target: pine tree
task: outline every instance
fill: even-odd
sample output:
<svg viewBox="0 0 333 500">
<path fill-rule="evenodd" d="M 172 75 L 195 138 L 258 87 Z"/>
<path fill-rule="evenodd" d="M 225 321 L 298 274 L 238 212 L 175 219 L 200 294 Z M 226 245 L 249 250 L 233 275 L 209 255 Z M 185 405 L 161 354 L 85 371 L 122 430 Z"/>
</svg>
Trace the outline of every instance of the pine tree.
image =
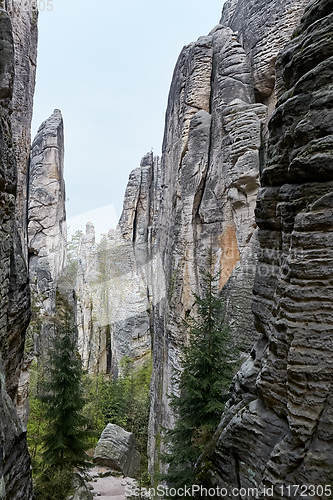
<svg viewBox="0 0 333 500">
<path fill-rule="evenodd" d="M 43 499 L 51 499 L 62 498 L 71 488 L 75 468 L 85 467 L 88 458 L 85 452 L 88 445 L 88 437 L 85 429 L 86 419 L 81 415 L 85 402 L 83 395 L 82 377 L 83 373 L 81 361 L 77 352 L 73 332 L 64 327 L 58 327 L 50 354 L 46 378 L 44 382 L 39 396 L 44 406 L 46 425 L 47 430 L 43 438 L 43 452 L 42 456 L 43 468 L 37 487 Z M 54 487 L 59 491 L 59 495 L 55 492 Z"/>
<path fill-rule="evenodd" d="M 169 464 L 168 473 L 164 478 L 169 485 L 178 488 L 185 485 L 189 486 L 195 482 L 194 467 L 201 453 L 211 438 L 219 423 L 227 397 L 228 389 L 234 373 L 235 367 L 233 360 L 235 356 L 235 350 L 231 345 L 230 332 L 225 320 L 223 302 L 219 295 L 217 288 L 217 277 L 206 271 L 203 275 L 203 292 L 202 296 L 195 295 L 196 317 L 191 317 L 185 321 L 185 328 L 188 334 L 188 345 L 183 348 L 181 366 L 182 370 L 178 378 L 179 397 L 174 396 L 170 399 L 177 418 L 175 428 L 166 432 L 166 442 L 168 450 L 164 460 Z"/>
</svg>

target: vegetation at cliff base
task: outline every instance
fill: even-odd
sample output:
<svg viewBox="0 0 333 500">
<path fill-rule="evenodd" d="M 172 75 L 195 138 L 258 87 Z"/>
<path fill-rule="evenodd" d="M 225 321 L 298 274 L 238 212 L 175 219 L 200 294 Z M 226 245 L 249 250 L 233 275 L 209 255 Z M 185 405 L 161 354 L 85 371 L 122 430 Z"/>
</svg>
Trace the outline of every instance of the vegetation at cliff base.
<svg viewBox="0 0 333 500">
<path fill-rule="evenodd" d="M 58 500 L 53 492 L 55 487 L 59 493 L 59 500 L 66 497 L 72 483 L 73 475 L 73 467 L 84 466 L 86 460 L 85 449 L 91 455 L 102 432 L 108 423 L 117 424 L 135 435 L 138 450 L 141 455 L 141 468 L 140 479 L 143 484 L 149 484 L 147 450 L 150 395 L 150 384 L 152 365 L 150 357 L 143 361 L 140 367 L 135 367 L 132 359 L 124 358 L 121 363 L 121 374 L 117 379 L 109 375 L 90 375 L 82 373 L 80 358 L 75 354 L 75 347 L 66 335 L 55 342 L 53 369 L 44 370 L 35 363 L 31 371 L 30 398 L 30 414 L 28 428 L 28 444 L 32 460 L 34 481 L 37 498 Z M 39 382 L 45 377 L 44 372 L 50 372 L 45 382 Z M 63 412 L 70 410 L 71 415 Z M 72 449 L 68 450 L 66 445 Z"/>
<path fill-rule="evenodd" d="M 28 430 L 28 441 L 33 462 L 35 482 L 35 497 L 45 500 L 60 500 L 66 497 L 71 490 L 75 470 L 86 466 L 88 457 L 85 451 L 89 445 L 87 438 L 87 420 L 83 413 L 85 403 L 82 379 L 83 375 L 81 360 L 77 352 L 75 339 L 73 333 L 69 328 L 58 327 L 49 354 L 49 359 L 46 366 L 37 370 L 37 377 L 42 375 L 42 381 L 38 384 L 38 378 L 32 378 L 33 383 L 31 389 L 36 395 L 30 399 L 31 413 Z"/>
<path fill-rule="evenodd" d="M 84 411 L 89 423 L 89 428 L 94 431 L 95 436 L 91 443 L 92 447 L 96 445 L 99 436 L 108 423 L 116 424 L 135 435 L 138 450 L 141 455 L 141 479 L 146 483 L 148 465 L 147 452 L 148 430 L 150 399 L 150 384 L 152 369 L 151 357 L 143 361 L 140 367 L 135 367 L 133 360 L 125 356 L 121 362 L 121 375 L 115 379 L 110 376 L 102 375 L 95 376 L 89 375 L 85 376 L 86 396 L 86 405 Z"/>
<path fill-rule="evenodd" d="M 168 465 L 168 472 L 163 479 L 171 486 L 177 488 L 195 483 L 196 479 L 195 465 L 199 457 L 211 439 L 219 423 L 227 397 L 228 390 L 235 370 L 235 349 L 232 345 L 228 326 L 225 320 L 223 302 L 219 295 L 217 284 L 218 279 L 211 274 L 205 272 L 203 276 L 203 292 L 201 296 L 195 295 L 196 314 L 187 318 L 184 325 L 188 338 L 188 344 L 182 349 L 181 372 L 177 377 L 179 395 L 171 397 L 171 403 L 177 419 L 174 429 L 166 431 L 165 441 L 168 451 L 163 459 Z"/>
</svg>

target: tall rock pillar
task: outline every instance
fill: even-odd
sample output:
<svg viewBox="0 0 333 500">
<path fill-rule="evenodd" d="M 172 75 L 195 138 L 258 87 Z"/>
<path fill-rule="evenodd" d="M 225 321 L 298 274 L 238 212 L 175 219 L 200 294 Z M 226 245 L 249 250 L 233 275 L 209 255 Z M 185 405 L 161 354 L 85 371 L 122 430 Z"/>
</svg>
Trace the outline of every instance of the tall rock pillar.
<svg viewBox="0 0 333 500">
<path fill-rule="evenodd" d="M 52 317 L 55 311 L 56 284 L 64 268 L 66 256 L 66 222 L 65 199 L 64 164 L 64 133 L 62 116 L 60 110 L 56 110 L 40 127 L 32 145 L 29 175 L 28 228 L 29 271 L 33 304 L 38 309 L 42 323 L 40 337 L 37 341 L 37 351 L 43 351 L 48 345 L 48 340 L 52 327 Z"/>
</svg>

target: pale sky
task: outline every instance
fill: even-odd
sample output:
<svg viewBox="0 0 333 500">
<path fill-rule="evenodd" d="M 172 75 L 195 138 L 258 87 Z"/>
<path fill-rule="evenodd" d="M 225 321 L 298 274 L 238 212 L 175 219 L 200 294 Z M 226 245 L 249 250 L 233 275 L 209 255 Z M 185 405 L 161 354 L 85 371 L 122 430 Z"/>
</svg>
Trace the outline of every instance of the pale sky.
<svg viewBox="0 0 333 500">
<path fill-rule="evenodd" d="M 70 225 L 81 226 L 86 219 L 98 223 L 101 231 L 115 225 L 122 208 L 123 197 L 130 171 L 138 166 L 142 156 L 153 148 L 156 154 L 160 153 L 163 138 L 164 120 L 168 94 L 174 66 L 183 46 L 208 33 L 219 21 L 224 0 L 42 0 L 40 4 L 38 67 L 33 124 L 33 135 L 43 120 L 51 114 L 54 108 L 62 109 L 65 125 L 65 173 L 67 196 L 67 213 Z M 42 9 L 48 5 L 51 10 Z"/>
</svg>

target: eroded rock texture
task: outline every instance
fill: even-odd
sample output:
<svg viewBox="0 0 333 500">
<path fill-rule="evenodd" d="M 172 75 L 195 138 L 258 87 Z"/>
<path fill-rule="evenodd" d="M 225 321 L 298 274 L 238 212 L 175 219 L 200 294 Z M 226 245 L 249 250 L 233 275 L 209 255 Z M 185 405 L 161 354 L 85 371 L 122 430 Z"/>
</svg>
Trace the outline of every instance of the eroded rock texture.
<svg viewBox="0 0 333 500">
<path fill-rule="evenodd" d="M 256 275 L 253 307 L 259 340 L 235 381 L 232 397 L 217 434 L 218 441 L 213 458 L 213 478 L 216 483 L 224 486 L 239 485 L 243 487 L 275 485 L 275 498 L 282 498 L 277 485 L 308 484 L 323 485 L 333 483 L 333 403 L 332 394 L 333 372 L 333 200 L 333 4 L 332 0 L 317 0 L 310 3 L 292 41 L 278 59 L 278 98 L 277 108 L 270 122 L 270 135 L 267 160 L 262 173 L 262 188 L 259 195 L 256 218 L 259 228 L 259 262 Z M 325 498 L 318 491 L 312 498 Z M 299 492 L 293 498 L 302 498 Z"/>
<path fill-rule="evenodd" d="M 215 259 L 215 270 L 220 273 L 220 288 L 225 300 L 228 315 L 234 338 L 244 352 L 248 351 L 257 337 L 251 313 L 251 298 L 255 272 L 257 240 L 254 211 L 259 184 L 259 171 L 264 159 L 268 119 L 275 104 L 275 63 L 278 52 L 287 43 L 308 0 L 251 0 L 246 2 L 232 0 L 226 2 L 221 21 L 210 34 L 184 48 L 177 62 L 169 96 L 161 166 L 150 187 L 150 197 L 158 203 L 143 214 L 140 219 L 148 221 L 146 255 L 142 244 L 138 244 L 141 259 L 147 263 L 148 285 L 152 305 L 153 355 L 154 360 L 150 438 L 151 474 L 159 468 L 161 429 L 174 425 L 168 395 L 175 391 L 173 376 L 179 365 L 179 349 L 184 341 L 183 317 L 192 310 L 194 303 L 193 293 L 200 291 L 200 270 L 207 268 L 208 249 L 212 248 Z M 133 221 L 133 234 L 137 234 L 137 216 Z M 160 291 L 160 282 L 165 287 L 165 296 Z"/>
<path fill-rule="evenodd" d="M 21 238 L 24 257 L 27 261 L 27 192 L 28 184 L 27 180 L 31 142 L 31 122 L 32 118 L 37 54 L 37 42 L 38 30 L 37 26 L 38 14 L 36 3 L 32 1 L 20 0 L 5 0 L 6 9 L 10 16 L 13 28 L 13 32 L 15 55 L 15 74 L 12 103 L 13 107 L 12 120 L 13 143 L 16 159 L 18 180 L 17 185 L 16 208 L 18 227 Z"/>
<path fill-rule="evenodd" d="M 59 110 L 55 110 L 53 114 L 40 127 L 31 147 L 31 160 L 29 172 L 28 229 L 29 268 L 30 282 L 34 309 L 39 313 L 40 328 L 39 337 L 33 340 L 38 354 L 43 354 L 48 348 L 48 343 L 53 327 L 53 317 L 55 310 L 57 282 L 64 269 L 66 254 L 66 223 L 64 169 L 64 140 L 63 119 Z"/>
<path fill-rule="evenodd" d="M 0 498 L 13 499 L 32 499 L 32 489 L 30 467 L 30 460 L 27 449 L 25 435 L 16 413 L 14 402 L 16 397 L 24 346 L 24 335 L 29 319 L 29 296 L 27 271 L 22 251 L 20 236 L 17 228 L 15 213 L 17 178 L 17 168 L 13 142 L 13 134 L 11 116 L 15 69 L 14 35 L 10 17 L 4 9 L 0 9 L 0 198 Z"/>
<path fill-rule="evenodd" d="M 124 475 L 132 478 L 137 476 L 140 470 L 140 454 L 136 448 L 136 443 L 134 434 L 126 431 L 117 425 L 109 423 L 103 431 L 95 449 L 94 458 L 95 463 L 109 467 L 124 474 Z"/>
<path fill-rule="evenodd" d="M 28 239 L 29 273 L 33 315 L 27 334 L 24 360 L 21 369 L 17 399 L 17 409 L 23 425 L 26 429 L 28 414 L 29 368 L 34 357 L 41 355 L 45 359 L 54 327 L 54 316 L 56 312 L 56 293 L 58 281 L 64 269 L 66 253 L 66 223 L 64 169 L 64 137 L 62 116 L 60 110 L 55 110 L 51 117 L 42 124 L 32 145 L 28 181 Z"/>
<path fill-rule="evenodd" d="M 143 192 L 142 185 L 150 189 L 149 167 L 142 166 L 132 172 L 125 196 L 123 213 L 118 227 L 103 237 L 101 242 L 96 244 L 93 224 L 87 224 L 86 233 L 81 240 L 78 257 L 77 279 L 75 285 L 77 300 L 77 317 L 79 333 L 79 347 L 85 368 L 93 373 L 111 373 L 116 377 L 121 371 L 121 360 L 125 357 L 133 358 L 135 367 L 139 365 L 151 354 L 151 329 L 149 313 L 150 306 L 144 269 L 140 262 L 139 248 L 136 257 L 132 239 L 133 220 L 138 203 L 144 203 L 147 208 L 149 200 Z M 146 224 L 138 222 L 140 229 L 135 238 L 142 239 L 146 249 L 147 243 Z"/>
</svg>

